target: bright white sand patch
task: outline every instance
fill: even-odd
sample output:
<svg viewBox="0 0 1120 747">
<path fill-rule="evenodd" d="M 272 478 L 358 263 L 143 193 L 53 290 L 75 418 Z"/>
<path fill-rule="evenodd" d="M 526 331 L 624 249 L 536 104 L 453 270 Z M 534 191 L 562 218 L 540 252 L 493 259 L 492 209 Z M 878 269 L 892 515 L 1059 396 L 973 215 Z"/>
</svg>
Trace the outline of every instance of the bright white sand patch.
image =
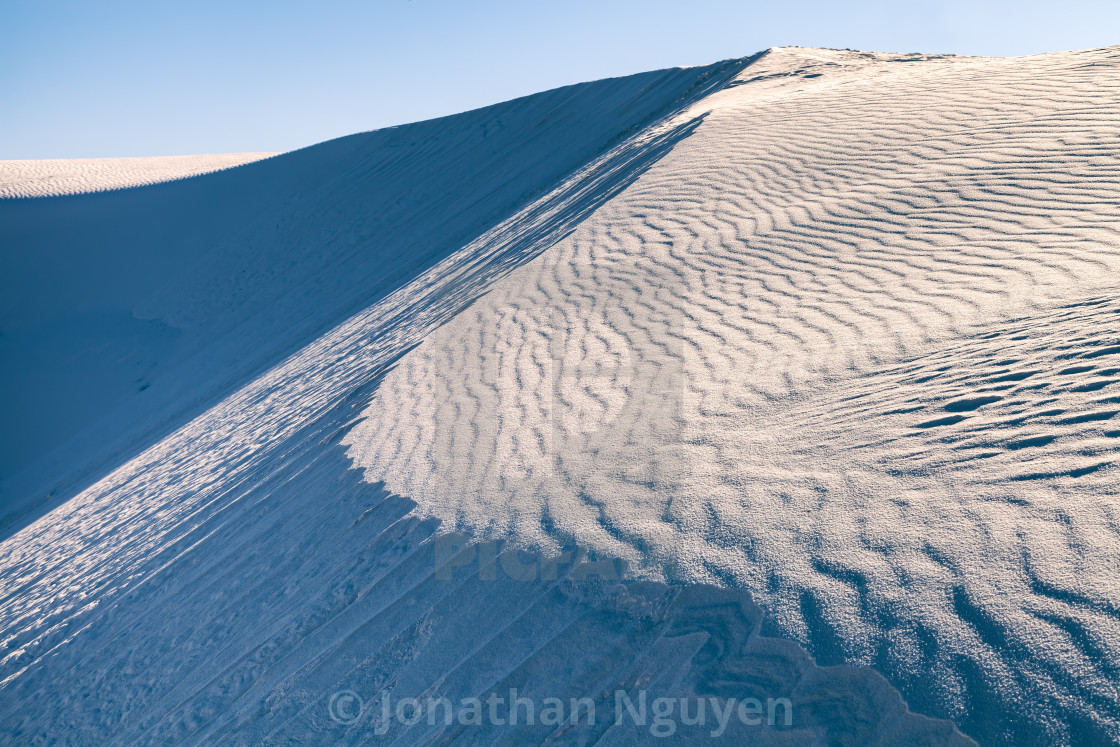
<svg viewBox="0 0 1120 747">
<path fill-rule="evenodd" d="M 1099 397 L 1116 381 L 1120 336 L 1115 309 L 1090 306 L 1082 314 L 1057 308 L 1099 294 L 1114 298 L 1120 273 L 1120 168 L 1120 57 L 1114 49 L 1016 59 L 967 59 L 783 49 L 744 70 L 734 86 L 699 102 L 686 116 L 709 114 L 696 133 L 559 246 L 503 281 L 482 301 L 428 338 L 389 374 L 347 444 L 368 477 L 420 502 L 420 510 L 461 528 L 546 548 L 573 538 L 629 560 L 651 575 L 744 586 L 766 601 L 784 627 L 825 656 L 882 664 L 912 677 L 933 670 L 939 698 L 961 710 L 981 671 L 1006 702 L 1053 703 L 1085 713 L 1083 691 L 1112 705 L 1094 716 L 1120 729 L 1111 670 L 1120 660 L 1115 600 L 1120 592 L 1120 533 L 1113 501 L 1120 491 L 1115 397 Z M 1104 376 L 1069 372 L 1060 344 L 1078 338 Z"/>
<path fill-rule="evenodd" d="M 26 160 L 0 161 L 0 199 L 65 195 L 125 188 L 174 180 L 229 168 L 276 155 L 275 153 L 233 153 L 207 155 L 113 158 Z"/>
</svg>

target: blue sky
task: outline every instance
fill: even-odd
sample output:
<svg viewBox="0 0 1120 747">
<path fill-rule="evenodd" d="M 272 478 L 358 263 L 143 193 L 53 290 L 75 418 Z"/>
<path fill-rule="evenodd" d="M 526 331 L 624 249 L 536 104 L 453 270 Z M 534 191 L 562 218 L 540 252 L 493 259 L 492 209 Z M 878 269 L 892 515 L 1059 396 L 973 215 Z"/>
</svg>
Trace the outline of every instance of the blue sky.
<svg viewBox="0 0 1120 747">
<path fill-rule="evenodd" d="M 272 2 L 55 2 L 51 0 L 1 0 L 0 5 L 0 159 L 119 156 L 287 150 L 345 134 L 457 112 L 570 83 L 678 65 L 691 65 L 744 56 L 770 46 L 796 45 L 967 54 L 1015 55 L 1120 44 L 1120 1 L 1108 0 L 989 2 L 767 2 L 620 0 L 585 2 L 399 0 Z"/>
</svg>

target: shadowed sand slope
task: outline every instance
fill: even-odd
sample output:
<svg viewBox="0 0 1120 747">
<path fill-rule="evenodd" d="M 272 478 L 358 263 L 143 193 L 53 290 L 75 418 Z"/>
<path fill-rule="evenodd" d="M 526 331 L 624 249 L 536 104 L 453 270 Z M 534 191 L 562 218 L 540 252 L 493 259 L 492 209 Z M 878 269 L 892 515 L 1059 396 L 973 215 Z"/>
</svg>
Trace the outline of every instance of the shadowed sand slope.
<svg viewBox="0 0 1120 747">
<path fill-rule="evenodd" d="M 141 448 L 336 325 L 407 282 L 553 188 L 622 139 L 732 75 L 743 63 L 731 62 L 701 68 L 675 69 L 566 87 L 455 116 L 350 136 L 218 173 L 134 189 L 40 199 L 0 200 L 0 408 L 5 414 L 0 437 L 0 515 L 9 529 L 37 515 L 46 496 L 67 497 Z M 599 182 L 581 209 L 588 210 L 610 190 Z"/>
</svg>

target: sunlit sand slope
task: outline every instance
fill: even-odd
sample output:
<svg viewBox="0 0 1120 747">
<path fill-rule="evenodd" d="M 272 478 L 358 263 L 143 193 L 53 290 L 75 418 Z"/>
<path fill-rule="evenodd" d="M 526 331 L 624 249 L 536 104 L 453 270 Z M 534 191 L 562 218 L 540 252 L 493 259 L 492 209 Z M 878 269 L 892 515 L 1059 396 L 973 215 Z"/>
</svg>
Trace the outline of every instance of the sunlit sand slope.
<svg viewBox="0 0 1120 747">
<path fill-rule="evenodd" d="M 558 247 L 495 286 L 489 296 L 424 341 L 388 375 L 347 443 L 368 477 L 418 501 L 421 511 L 463 529 L 548 548 L 572 539 L 620 556 L 653 576 L 749 588 L 774 612 L 778 627 L 827 660 L 875 663 L 915 699 L 957 719 L 967 734 L 1025 740 L 1040 728 L 1055 742 L 1120 736 L 1115 672 L 1120 660 L 1120 532 L 1117 517 L 1120 333 L 1115 297 L 1120 280 L 1120 53 L 1115 48 L 1017 59 L 971 59 L 794 49 L 775 49 L 688 113 L 708 115 L 695 133 Z"/>
</svg>

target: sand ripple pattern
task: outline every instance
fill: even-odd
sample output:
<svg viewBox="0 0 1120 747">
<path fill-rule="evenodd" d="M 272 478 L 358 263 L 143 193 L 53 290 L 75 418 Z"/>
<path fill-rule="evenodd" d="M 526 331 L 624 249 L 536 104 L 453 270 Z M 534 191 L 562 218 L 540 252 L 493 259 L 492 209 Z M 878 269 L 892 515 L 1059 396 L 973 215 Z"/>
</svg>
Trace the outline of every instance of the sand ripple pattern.
<svg viewBox="0 0 1120 747">
<path fill-rule="evenodd" d="M 805 642 L 821 660 L 874 663 L 919 707 L 956 718 L 964 731 L 985 741 L 1084 743 L 1120 738 L 1120 592 L 1116 452 L 1118 314 L 1111 302 L 1120 273 L 1120 50 L 1110 49 L 1015 59 L 942 58 L 794 49 L 773 51 L 686 115 L 708 114 L 696 132 L 565 241 L 496 285 L 490 294 L 429 337 L 388 375 L 347 443 L 366 476 L 418 501 L 419 510 L 457 527 L 548 548 L 574 540 L 620 556 L 649 576 L 748 588 L 772 610 L 781 629 Z"/>
<path fill-rule="evenodd" d="M 170 181 L 229 168 L 276 155 L 275 153 L 233 153 L 189 156 L 27 160 L 0 161 L 0 199 L 55 196 L 112 190 Z"/>
</svg>

